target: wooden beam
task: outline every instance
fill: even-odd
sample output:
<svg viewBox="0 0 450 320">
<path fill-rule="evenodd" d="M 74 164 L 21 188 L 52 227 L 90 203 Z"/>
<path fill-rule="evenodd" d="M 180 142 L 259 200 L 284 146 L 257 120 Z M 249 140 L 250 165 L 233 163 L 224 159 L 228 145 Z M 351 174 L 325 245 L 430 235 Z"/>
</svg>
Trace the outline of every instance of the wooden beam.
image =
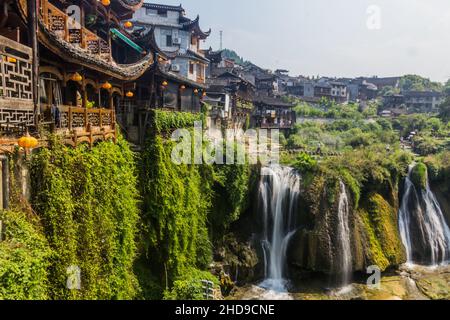
<svg viewBox="0 0 450 320">
<path fill-rule="evenodd" d="M 39 107 L 39 60 L 38 49 L 39 51 L 38 42 L 38 18 L 38 9 L 40 0 L 27 0 L 28 16 L 29 43 L 29 44 L 33 51 L 32 74 L 33 96 L 33 100 L 35 112 L 35 125 L 37 125 L 37 120 L 40 112 Z"/>
</svg>

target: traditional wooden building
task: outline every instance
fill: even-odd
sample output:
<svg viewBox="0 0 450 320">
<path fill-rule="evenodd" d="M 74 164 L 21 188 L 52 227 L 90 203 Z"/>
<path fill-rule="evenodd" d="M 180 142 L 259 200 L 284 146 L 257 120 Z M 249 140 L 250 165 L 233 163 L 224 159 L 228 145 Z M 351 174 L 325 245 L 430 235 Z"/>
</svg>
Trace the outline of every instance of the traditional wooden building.
<svg viewBox="0 0 450 320">
<path fill-rule="evenodd" d="M 33 51 L 29 45 L 29 36 L 27 32 L 27 23 L 19 12 L 17 7 L 18 1 L 0 1 L 0 140 L 1 152 L 11 150 L 14 145 L 17 145 L 17 139 L 29 128 L 34 126 L 35 122 L 35 114 L 33 82 L 32 72 L 33 66 Z"/>
<path fill-rule="evenodd" d="M 220 125 L 225 128 L 241 129 L 245 127 L 246 122 L 250 120 L 254 108 L 253 101 L 255 96 L 256 88 L 253 84 L 245 79 L 236 72 L 226 71 L 216 77 L 208 79 L 208 88 L 203 102 L 212 107 L 210 115 L 211 119 L 217 127 Z"/>
<path fill-rule="evenodd" d="M 129 32 L 133 12 L 142 6 L 144 0 L 118 0 L 114 1 L 80 0 L 69 1 L 63 0 L 39 0 L 35 8 L 29 8 L 27 4 L 32 1 L 15 1 L 17 15 L 20 20 L 18 33 L 25 33 L 35 30 L 36 46 L 40 59 L 34 63 L 38 66 L 36 77 L 34 120 L 36 125 L 45 126 L 63 135 L 67 143 L 76 145 L 82 142 L 93 143 L 98 139 L 116 138 L 116 112 L 125 98 L 134 96 L 135 82 L 154 63 L 154 52 L 146 50 L 133 41 L 133 37 Z M 27 41 L 33 43 L 32 34 Z"/>
<path fill-rule="evenodd" d="M 130 141 L 137 144 L 142 144 L 151 123 L 150 113 L 151 109 L 161 109 L 165 110 L 197 113 L 201 111 L 201 99 L 205 96 L 206 82 L 206 69 L 209 62 L 200 46 L 200 42 L 209 36 L 210 31 L 205 32 L 200 29 L 198 16 L 194 21 L 184 16 L 184 9 L 180 6 L 174 6 L 144 3 L 133 15 L 132 22 L 133 26 L 130 32 L 132 41 L 148 52 L 154 52 L 155 59 L 143 75 L 135 83 L 135 96 L 123 101 L 118 119 Z"/>
<path fill-rule="evenodd" d="M 252 126 L 263 129 L 278 129 L 284 131 L 288 131 L 293 128 L 296 122 L 296 115 L 292 104 L 283 102 L 282 99 L 259 95 L 254 99 L 255 109 L 252 118 Z"/>
</svg>

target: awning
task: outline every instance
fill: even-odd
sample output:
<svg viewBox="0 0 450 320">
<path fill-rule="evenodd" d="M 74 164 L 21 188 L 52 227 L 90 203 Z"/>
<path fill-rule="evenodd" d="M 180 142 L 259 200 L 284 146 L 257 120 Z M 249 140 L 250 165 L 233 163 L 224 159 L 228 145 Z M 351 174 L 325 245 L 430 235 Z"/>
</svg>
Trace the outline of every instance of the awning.
<svg viewBox="0 0 450 320">
<path fill-rule="evenodd" d="M 145 50 L 137 44 L 130 39 L 116 28 L 112 28 L 111 31 L 111 33 L 119 38 L 128 45 L 135 50 L 141 54 L 145 52 Z"/>
</svg>

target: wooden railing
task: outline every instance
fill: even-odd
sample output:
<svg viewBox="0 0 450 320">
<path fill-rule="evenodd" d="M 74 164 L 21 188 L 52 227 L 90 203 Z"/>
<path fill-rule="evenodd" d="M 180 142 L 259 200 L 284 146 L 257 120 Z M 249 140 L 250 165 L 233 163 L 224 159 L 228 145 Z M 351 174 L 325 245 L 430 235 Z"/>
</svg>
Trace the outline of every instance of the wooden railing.
<svg viewBox="0 0 450 320">
<path fill-rule="evenodd" d="M 56 123 L 56 127 L 61 129 L 90 131 L 96 128 L 114 128 L 115 120 L 114 110 L 108 109 L 93 108 L 91 109 L 78 107 L 64 106 L 58 106 L 59 114 L 60 114 L 58 123 Z"/>
<path fill-rule="evenodd" d="M 80 22 L 76 22 L 65 13 L 46 0 L 41 1 L 40 16 L 48 30 L 63 40 L 75 46 L 76 46 L 90 54 L 96 56 L 101 59 L 107 61 L 111 61 L 111 49 L 109 43 L 91 31 L 86 28 L 81 26 Z"/>
</svg>

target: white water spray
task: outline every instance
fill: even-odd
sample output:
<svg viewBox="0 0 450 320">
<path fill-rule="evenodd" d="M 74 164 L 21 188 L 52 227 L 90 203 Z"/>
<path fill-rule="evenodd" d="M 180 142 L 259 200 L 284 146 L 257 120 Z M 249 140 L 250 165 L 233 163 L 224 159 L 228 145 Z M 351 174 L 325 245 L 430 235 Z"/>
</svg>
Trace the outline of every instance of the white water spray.
<svg viewBox="0 0 450 320">
<path fill-rule="evenodd" d="M 262 169 L 262 176 L 259 189 L 259 198 L 261 202 L 260 207 L 263 211 L 264 227 L 263 240 L 262 244 L 264 252 L 265 262 L 265 281 L 260 285 L 264 288 L 278 292 L 286 292 L 286 286 L 285 274 L 286 268 L 286 255 L 288 246 L 291 239 L 295 232 L 295 215 L 298 198 L 300 191 L 300 176 L 291 168 L 274 165 Z"/>
<path fill-rule="evenodd" d="M 408 264 L 422 264 L 434 266 L 448 264 L 450 257 L 450 230 L 445 220 L 443 212 L 436 198 L 429 185 L 428 178 L 425 190 L 418 190 L 412 181 L 411 177 L 413 169 L 411 165 L 408 176 L 405 181 L 405 190 L 399 214 L 399 226 L 401 238 L 407 252 Z"/>
<path fill-rule="evenodd" d="M 349 214 L 350 214 L 349 201 L 345 185 L 341 180 L 340 183 L 340 195 L 338 209 L 338 237 L 339 243 L 338 243 L 340 258 L 338 259 L 340 263 L 339 267 L 339 271 L 342 275 L 342 285 L 347 285 L 350 280 L 352 269 L 352 257 L 350 239 Z"/>
</svg>

